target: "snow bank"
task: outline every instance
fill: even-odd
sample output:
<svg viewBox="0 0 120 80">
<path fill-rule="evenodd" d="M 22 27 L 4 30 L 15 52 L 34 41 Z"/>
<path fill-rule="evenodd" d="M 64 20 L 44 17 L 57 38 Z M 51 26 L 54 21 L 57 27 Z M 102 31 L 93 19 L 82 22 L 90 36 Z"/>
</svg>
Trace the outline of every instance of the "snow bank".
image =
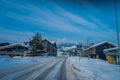
<svg viewBox="0 0 120 80">
<path fill-rule="evenodd" d="M 78 67 L 83 71 L 85 72 L 83 73 L 88 73 L 85 75 L 90 75 L 88 74 L 93 75 L 95 76 L 97 80 L 119 80 L 120 74 L 120 66 L 107 63 L 106 61 L 98 59 L 91 59 L 90 57 L 88 61 L 88 58 L 81 58 L 79 62 L 79 57 L 69 57 L 69 60 L 77 67 Z"/>
</svg>

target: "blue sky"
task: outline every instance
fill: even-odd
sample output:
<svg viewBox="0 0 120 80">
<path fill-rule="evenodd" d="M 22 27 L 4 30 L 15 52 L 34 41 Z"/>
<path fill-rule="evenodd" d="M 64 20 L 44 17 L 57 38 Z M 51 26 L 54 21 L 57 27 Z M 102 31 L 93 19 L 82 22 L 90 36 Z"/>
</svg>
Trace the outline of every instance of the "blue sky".
<svg viewBox="0 0 120 80">
<path fill-rule="evenodd" d="M 64 41 L 79 42 L 86 43 L 87 39 L 91 42 L 98 43 L 98 42 L 107 41 L 117 44 L 116 35 L 116 29 L 114 9 L 114 5 L 113 0 L 0 0 L 0 42 L 9 42 L 13 43 L 26 41 L 30 39 L 35 34 L 33 33 L 39 32 L 41 33 L 43 38 L 45 39 L 46 38 L 52 41 L 60 42 Z M 119 10 L 120 6 L 117 5 L 118 11 L 118 17 L 120 20 L 120 8 Z M 120 2 L 117 2 L 118 5 L 120 4 Z"/>
</svg>

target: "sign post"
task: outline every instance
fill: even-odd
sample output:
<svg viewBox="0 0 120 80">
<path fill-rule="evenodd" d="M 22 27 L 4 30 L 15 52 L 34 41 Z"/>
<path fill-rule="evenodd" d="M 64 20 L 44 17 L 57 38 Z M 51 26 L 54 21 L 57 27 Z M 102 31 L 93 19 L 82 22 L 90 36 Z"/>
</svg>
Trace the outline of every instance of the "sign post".
<svg viewBox="0 0 120 80">
<path fill-rule="evenodd" d="M 82 46 L 82 43 L 78 43 L 80 44 L 77 44 L 77 51 L 79 54 L 79 62 L 81 58 L 82 53 L 81 55 L 81 53 L 83 48 Z"/>
</svg>

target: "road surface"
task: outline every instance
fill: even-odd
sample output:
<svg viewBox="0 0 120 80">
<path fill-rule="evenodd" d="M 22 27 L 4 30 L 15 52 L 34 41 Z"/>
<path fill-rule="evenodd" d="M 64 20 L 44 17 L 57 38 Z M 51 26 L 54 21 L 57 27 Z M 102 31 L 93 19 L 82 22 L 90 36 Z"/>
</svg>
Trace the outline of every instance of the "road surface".
<svg viewBox="0 0 120 80">
<path fill-rule="evenodd" d="M 97 80 L 93 77 L 92 77 L 85 75 L 81 75 L 81 73 L 80 75 L 81 71 L 80 69 L 75 67 L 75 65 L 71 63 L 67 57 L 59 57 L 52 60 L 50 60 L 40 63 L 42 62 L 37 62 L 33 64 L 25 65 L 22 67 L 17 68 L 9 70 L 10 71 L 6 71 L 0 72 L 0 80 Z"/>
</svg>

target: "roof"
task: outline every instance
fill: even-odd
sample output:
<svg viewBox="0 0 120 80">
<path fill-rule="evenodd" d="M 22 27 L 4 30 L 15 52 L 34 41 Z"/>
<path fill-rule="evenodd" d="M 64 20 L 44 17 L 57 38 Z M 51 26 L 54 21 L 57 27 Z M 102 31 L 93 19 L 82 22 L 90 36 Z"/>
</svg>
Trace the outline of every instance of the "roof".
<svg viewBox="0 0 120 80">
<path fill-rule="evenodd" d="M 102 42 L 94 45 L 84 50 L 88 50 L 92 48 L 100 46 L 100 45 L 108 43 L 109 44 L 115 46 L 115 45 L 109 42 L 105 42 L 107 41 L 103 42 Z"/>
<path fill-rule="evenodd" d="M 113 47 L 115 48 L 104 49 L 104 51 L 108 51 L 117 50 L 119 48 L 117 47 Z"/>
<path fill-rule="evenodd" d="M 45 39 L 41 41 L 44 43 L 45 42 L 52 43 L 46 39 Z"/>
<path fill-rule="evenodd" d="M 15 44 L 13 44 L 0 47 L 0 50 L 7 48 L 11 48 L 17 46 L 19 46 L 27 48 L 27 46 L 23 44 L 17 43 Z"/>
<path fill-rule="evenodd" d="M 118 47 L 113 47 L 115 48 L 104 49 L 104 53 L 108 55 L 118 55 Z"/>
</svg>

